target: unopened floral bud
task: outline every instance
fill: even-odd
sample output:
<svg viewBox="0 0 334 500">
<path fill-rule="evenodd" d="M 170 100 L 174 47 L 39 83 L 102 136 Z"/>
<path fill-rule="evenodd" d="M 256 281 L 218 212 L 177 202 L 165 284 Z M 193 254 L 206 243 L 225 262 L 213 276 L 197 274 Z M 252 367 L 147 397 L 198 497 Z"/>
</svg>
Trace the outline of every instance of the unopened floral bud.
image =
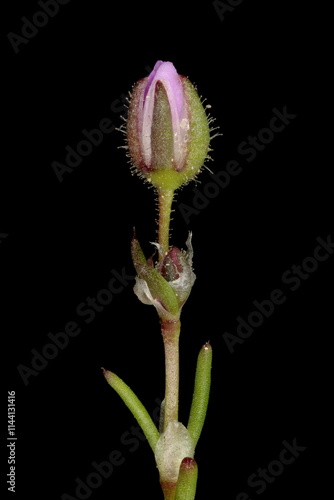
<svg viewBox="0 0 334 500">
<path fill-rule="evenodd" d="M 187 251 L 178 248 L 173 245 L 160 264 L 159 269 L 162 276 L 167 280 L 177 296 L 180 308 L 188 298 L 196 277 L 193 271 L 192 266 L 193 249 L 191 243 L 191 234 L 190 232 L 186 243 L 187 247 Z"/>
<path fill-rule="evenodd" d="M 160 271 L 163 277 L 168 281 L 173 281 L 179 278 L 181 273 L 182 273 L 183 267 L 181 262 L 182 256 L 181 250 L 176 247 L 177 246 L 172 246 L 171 248 L 160 264 Z"/>
<path fill-rule="evenodd" d="M 187 250 L 181 250 L 174 246 L 169 251 L 160 262 L 154 266 L 152 258 L 146 260 L 139 243 L 135 236 L 132 241 L 132 258 L 137 273 L 134 291 L 140 301 L 145 304 L 154 305 L 160 317 L 171 320 L 178 316 L 182 307 L 189 295 L 196 277 L 192 269 L 192 262 L 193 252 L 191 242 L 191 234 L 190 232 L 186 243 Z M 155 244 L 160 252 L 159 244 L 155 243 Z"/>
<path fill-rule="evenodd" d="M 178 74 L 175 68 L 171 62 L 158 61 L 149 76 L 141 80 L 135 85 L 130 102 L 126 131 L 127 135 L 127 142 L 131 160 L 137 171 L 157 188 L 174 190 L 195 177 L 203 165 L 208 155 L 210 139 L 209 120 L 196 90 L 188 78 Z"/>
<path fill-rule="evenodd" d="M 179 317 L 180 310 L 176 294 L 170 285 L 166 280 L 159 272 L 156 268 L 151 258 L 147 260 L 135 235 L 131 244 L 132 260 L 137 273 L 136 279 L 136 283 L 134 287 L 134 292 L 142 303 L 155 306 L 160 318 L 171 320 Z"/>
</svg>

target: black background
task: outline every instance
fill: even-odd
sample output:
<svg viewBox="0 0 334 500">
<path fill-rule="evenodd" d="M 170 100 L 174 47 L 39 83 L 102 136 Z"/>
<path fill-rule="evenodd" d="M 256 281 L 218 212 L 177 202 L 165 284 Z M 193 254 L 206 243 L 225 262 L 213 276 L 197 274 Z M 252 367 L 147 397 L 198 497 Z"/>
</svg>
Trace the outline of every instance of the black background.
<svg viewBox="0 0 334 500">
<path fill-rule="evenodd" d="M 6 35 L 10 32 L 21 34 L 23 15 L 31 20 L 40 7 L 37 2 L 5 2 L 7 14 L 3 31 L 4 55 L 3 121 L 4 133 L 1 191 L 0 257 L 2 301 L 2 364 L 6 382 L 2 398 L 5 406 L 6 391 L 16 390 L 16 498 L 60 499 L 64 493 L 75 497 L 76 477 L 85 480 L 94 469 L 91 463 L 105 461 L 113 450 L 119 450 L 125 460 L 88 498 L 162 498 L 158 478 L 149 444 L 142 442 L 134 452 L 119 439 L 135 425 L 133 417 L 102 377 L 100 366 L 105 366 L 126 380 L 152 412 L 164 389 L 163 351 L 156 311 L 139 303 L 132 290 L 132 280 L 89 324 L 75 312 L 80 303 L 107 286 L 112 270 L 134 274 L 129 250 L 133 225 L 146 252 L 156 237 L 154 192 L 132 175 L 123 149 L 124 137 L 116 130 L 104 136 L 103 142 L 60 182 L 50 164 L 65 161 L 66 145 L 74 148 L 83 139 L 82 130 L 96 128 L 102 119 L 109 118 L 117 128 L 122 124 L 120 100 L 157 60 L 172 60 L 179 73 L 187 75 L 210 106 L 222 135 L 212 140 L 213 160 L 207 165 L 215 173 L 225 170 L 228 160 L 238 160 L 243 170 L 186 223 L 176 203 L 194 204 L 194 182 L 177 194 L 171 242 L 183 248 L 189 230 L 193 231 L 195 286 L 182 314 L 180 420 L 187 422 L 197 352 L 209 338 L 214 350 L 212 393 L 207 420 L 196 454 L 199 470 L 198 499 L 217 498 L 234 500 L 244 490 L 251 499 L 302 498 L 313 489 L 319 499 L 324 477 L 318 475 L 316 465 L 326 467 L 325 451 L 319 445 L 328 437 L 323 425 L 326 372 L 325 353 L 330 345 L 333 294 L 329 286 L 333 255 L 293 291 L 281 281 L 283 273 L 312 255 L 319 236 L 326 240 L 331 231 L 329 164 L 320 157 L 326 142 L 319 113 L 324 92 L 318 84 L 321 59 L 314 30 L 325 14 L 300 2 L 244 0 L 221 20 L 212 2 L 124 2 L 110 7 L 110 2 L 70 0 L 53 19 L 15 53 Z M 246 318 L 254 308 L 252 301 L 268 299 L 274 288 L 283 289 L 287 300 L 231 354 L 223 338 L 224 332 L 236 333 L 237 316 Z M 16 366 L 31 366 L 31 348 L 41 352 L 49 341 L 47 334 L 61 332 L 69 321 L 76 321 L 82 331 L 25 386 Z M 283 440 L 294 441 L 307 448 L 261 495 L 246 483 L 249 476 L 279 457 Z M 249 163 L 238 151 L 238 145 L 270 124 L 273 108 L 284 109 L 297 116 Z M 211 177 L 205 169 L 196 186 L 202 193 Z M 2 447 L 6 445 L 6 412 L 4 408 Z"/>
</svg>

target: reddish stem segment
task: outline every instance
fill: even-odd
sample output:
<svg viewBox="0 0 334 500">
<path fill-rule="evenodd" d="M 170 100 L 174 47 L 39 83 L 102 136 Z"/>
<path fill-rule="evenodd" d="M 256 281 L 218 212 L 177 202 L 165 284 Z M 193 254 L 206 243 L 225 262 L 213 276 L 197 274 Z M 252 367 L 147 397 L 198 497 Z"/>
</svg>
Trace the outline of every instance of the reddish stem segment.
<svg viewBox="0 0 334 500">
<path fill-rule="evenodd" d="M 174 500 L 175 498 L 176 488 L 177 484 L 175 483 L 165 482 L 161 482 L 161 485 L 164 496 L 164 500 Z"/>
</svg>

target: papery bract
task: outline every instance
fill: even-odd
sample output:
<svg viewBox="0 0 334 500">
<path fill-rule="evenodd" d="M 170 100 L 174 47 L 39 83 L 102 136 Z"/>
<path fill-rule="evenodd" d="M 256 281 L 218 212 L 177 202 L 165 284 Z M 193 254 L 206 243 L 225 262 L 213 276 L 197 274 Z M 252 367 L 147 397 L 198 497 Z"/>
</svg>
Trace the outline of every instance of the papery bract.
<svg viewBox="0 0 334 500">
<path fill-rule="evenodd" d="M 160 480 L 166 482 L 176 483 L 178 478 L 180 466 L 182 461 L 185 457 L 193 457 L 194 453 L 194 444 L 186 428 L 182 423 L 175 421 L 171 421 L 164 432 L 160 435 L 155 448 L 155 457 L 160 475 Z"/>
</svg>

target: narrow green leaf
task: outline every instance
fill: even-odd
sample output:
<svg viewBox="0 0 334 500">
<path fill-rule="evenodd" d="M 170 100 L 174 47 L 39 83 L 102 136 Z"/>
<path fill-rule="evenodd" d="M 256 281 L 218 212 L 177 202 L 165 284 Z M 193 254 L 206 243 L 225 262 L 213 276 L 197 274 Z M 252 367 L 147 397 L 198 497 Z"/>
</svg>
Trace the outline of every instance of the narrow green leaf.
<svg viewBox="0 0 334 500">
<path fill-rule="evenodd" d="M 132 390 L 115 374 L 102 368 L 104 376 L 109 384 L 119 395 L 131 412 L 142 429 L 154 453 L 156 444 L 160 436 L 158 431 L 149 414 L 144 406 Z"/>
<path fill-rule="evenodd" d="M 201 349 L 198 357 L 196 371 L 194 390 L 191 408 L 187 428 L 196 446 L 202 430 L 206 416 L 210 392 L 212 357 L 212 349 L 210 344 L 206 343 Z"/>
<path fill-rule="evenodd" d="M 175 496 L 175 500 L 194 500 L 196 494 L 196 490 L 198 473 L 198 469 L 195 459 L 186 457 L 182 461 L 180 466 L 180 470 L 177 484 Z"/>
</svg>

